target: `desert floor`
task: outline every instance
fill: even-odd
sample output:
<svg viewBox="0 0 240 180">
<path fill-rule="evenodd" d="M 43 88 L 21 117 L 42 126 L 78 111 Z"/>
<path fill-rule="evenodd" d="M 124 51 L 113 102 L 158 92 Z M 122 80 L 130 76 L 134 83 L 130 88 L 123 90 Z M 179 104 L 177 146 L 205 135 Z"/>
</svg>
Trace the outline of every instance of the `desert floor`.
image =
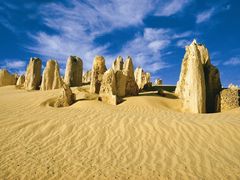
<svg viewBox="0 0 240 180">
<path fill-rule="evenodd" d="M 44 91 L 28 91 L 17 89 L 13 86 L 0 87 L 0 179 L 131 179 L 218 179 L 240 179 L 240 108 L 228 112 L 211 114 L 193 114 L 180 112 L 180 101 L 169 94 L 166 98 L 151 94 L 143 94 L 139 96 L 126 98 L 124 102 L 116 106 L 109 105 L 98 101 L 92 96 L 87 93 L 87 89 L 72 89 L 77 95 L 78 101 L 70 107 L 62 108 L 54 108 L 47 105 L 49 101 L 60 94 L 62 90 Z"/>
</svg>

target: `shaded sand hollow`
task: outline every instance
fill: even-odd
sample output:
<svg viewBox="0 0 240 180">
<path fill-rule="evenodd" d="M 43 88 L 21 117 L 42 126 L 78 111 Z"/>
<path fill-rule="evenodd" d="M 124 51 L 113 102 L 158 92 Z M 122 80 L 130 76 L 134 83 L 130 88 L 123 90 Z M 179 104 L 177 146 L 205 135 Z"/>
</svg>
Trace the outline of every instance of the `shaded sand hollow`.
<svg viewBox="0 0 240 180">
<path fill-rule="evenodd" d="M 83 100 L 95 98 L 90 96 L 83 90 L 72 89 L 77 93 L 78 102 L 69 107 L 63 108 L 53 108 L 48 106 L 49 102 L 61 92 L 61 90 L 41 91 L 33 91 L 29 92 L 17 89 L 13 86 L 0 87 L 0 179 L 130 179 L 240 179 L 240 108 L 223 113 L 209 114 L 192 114 L 179 112 L 179 100 L 170 97 L 153 96 L 149 94 L 126 98 L 124 102 L 117 106 L 108 105 L 94 100 Z"/>
</svg>

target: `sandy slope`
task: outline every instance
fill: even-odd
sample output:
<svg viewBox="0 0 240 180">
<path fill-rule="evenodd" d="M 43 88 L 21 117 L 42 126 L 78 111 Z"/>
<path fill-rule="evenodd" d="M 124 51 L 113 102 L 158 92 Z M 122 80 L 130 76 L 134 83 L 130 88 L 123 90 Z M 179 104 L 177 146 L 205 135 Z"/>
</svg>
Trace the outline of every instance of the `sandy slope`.
<svg viewBox="0 0 240 180">
<path fill-rule="evenodd" d="M 148 95 L 128 98 L 122 104 L 115 106 L 104 104 L 95 100 L 80 100 L 71 107 L 57 109 L 45 106 L 43 102 L 57 95 L 61 91 L 57 90 L 41 92 L 41 91 L 26 92 L 25 90 L 17 90 L 12 86 L 0 87 L 0 179 L 103 179 L 240 179 L 240 109 L 224 113 L 199 115 L 177 112 L 180 108 L 179 100 Z M 86 93 L 80 93 L 76 96 L 80 99 L 87 96 Z"/>
</svg>

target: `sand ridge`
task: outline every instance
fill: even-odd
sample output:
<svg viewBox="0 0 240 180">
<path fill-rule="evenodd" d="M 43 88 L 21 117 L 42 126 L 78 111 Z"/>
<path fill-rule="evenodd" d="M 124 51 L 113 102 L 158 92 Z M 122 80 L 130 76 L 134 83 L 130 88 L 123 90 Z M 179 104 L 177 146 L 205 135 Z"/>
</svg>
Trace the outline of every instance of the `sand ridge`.
<svg viewBox="0 0 240 180">
<path fill-rule="evenodd" d="M 57 96 L 62 90 L 40 91 L 33 91 L 29 92 L 17 89 L 13 86 L 0 87 L 0 179 L 240 179 L 240 173 L 240 108 L 228 112 L 211 114 L 193 114 L 180 112 L 179 99 L 148 95 L 142 95 L 134 97 L 125 98 L 125 101 L 117 106 L 108 105 L 97 101 L 95 97 L 89 97 L 87 91 L 74 89 L 73 92 L 77 93 L 78 101 L 70 107 L 62 108 L 54 108 L 40 104 Z"/>
</svg>

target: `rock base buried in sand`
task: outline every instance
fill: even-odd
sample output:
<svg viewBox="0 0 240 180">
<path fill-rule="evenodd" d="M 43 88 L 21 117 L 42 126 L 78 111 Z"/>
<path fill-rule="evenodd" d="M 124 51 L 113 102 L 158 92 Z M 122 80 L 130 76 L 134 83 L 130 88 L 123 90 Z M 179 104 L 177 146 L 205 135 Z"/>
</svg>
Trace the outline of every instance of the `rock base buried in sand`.
<svg viewBox="0 0 240 180">
<path fill-rule="evenodd" d="M 236 89 L 225 89 L 221 91 L 220 96 L 221 106 L 220 104 L 221 112 L 223 111 L 232 110 L 230 109 L 238 108 L 240 104 L 240 90 Z"/>
<path fill-rule="evenodd" d="M 121 98 L 116 95 L 104 94 L 105 95 L 101 95 L 98 99 L 98 100 L 108 104 L 115 105 L 116 105 L 122 102 Z"/>
<path fill-rule="evenodd" d="M 5 69 L 1 70 L 0 71 L 0 86 L 15 85 L 16 83 L 16 76 L 11 74 Z"/>
<path fill-rule="evenodd" d="M 54 102 L 53 107 L 66 107 L 71 105 L 76 101 L 76 97 L 74 93 L 73 94 L 69 86 L 64 83 L 63 84 L 63 91 L 61 95 L 57 98 L 55 104 Z"/>
</svg>

